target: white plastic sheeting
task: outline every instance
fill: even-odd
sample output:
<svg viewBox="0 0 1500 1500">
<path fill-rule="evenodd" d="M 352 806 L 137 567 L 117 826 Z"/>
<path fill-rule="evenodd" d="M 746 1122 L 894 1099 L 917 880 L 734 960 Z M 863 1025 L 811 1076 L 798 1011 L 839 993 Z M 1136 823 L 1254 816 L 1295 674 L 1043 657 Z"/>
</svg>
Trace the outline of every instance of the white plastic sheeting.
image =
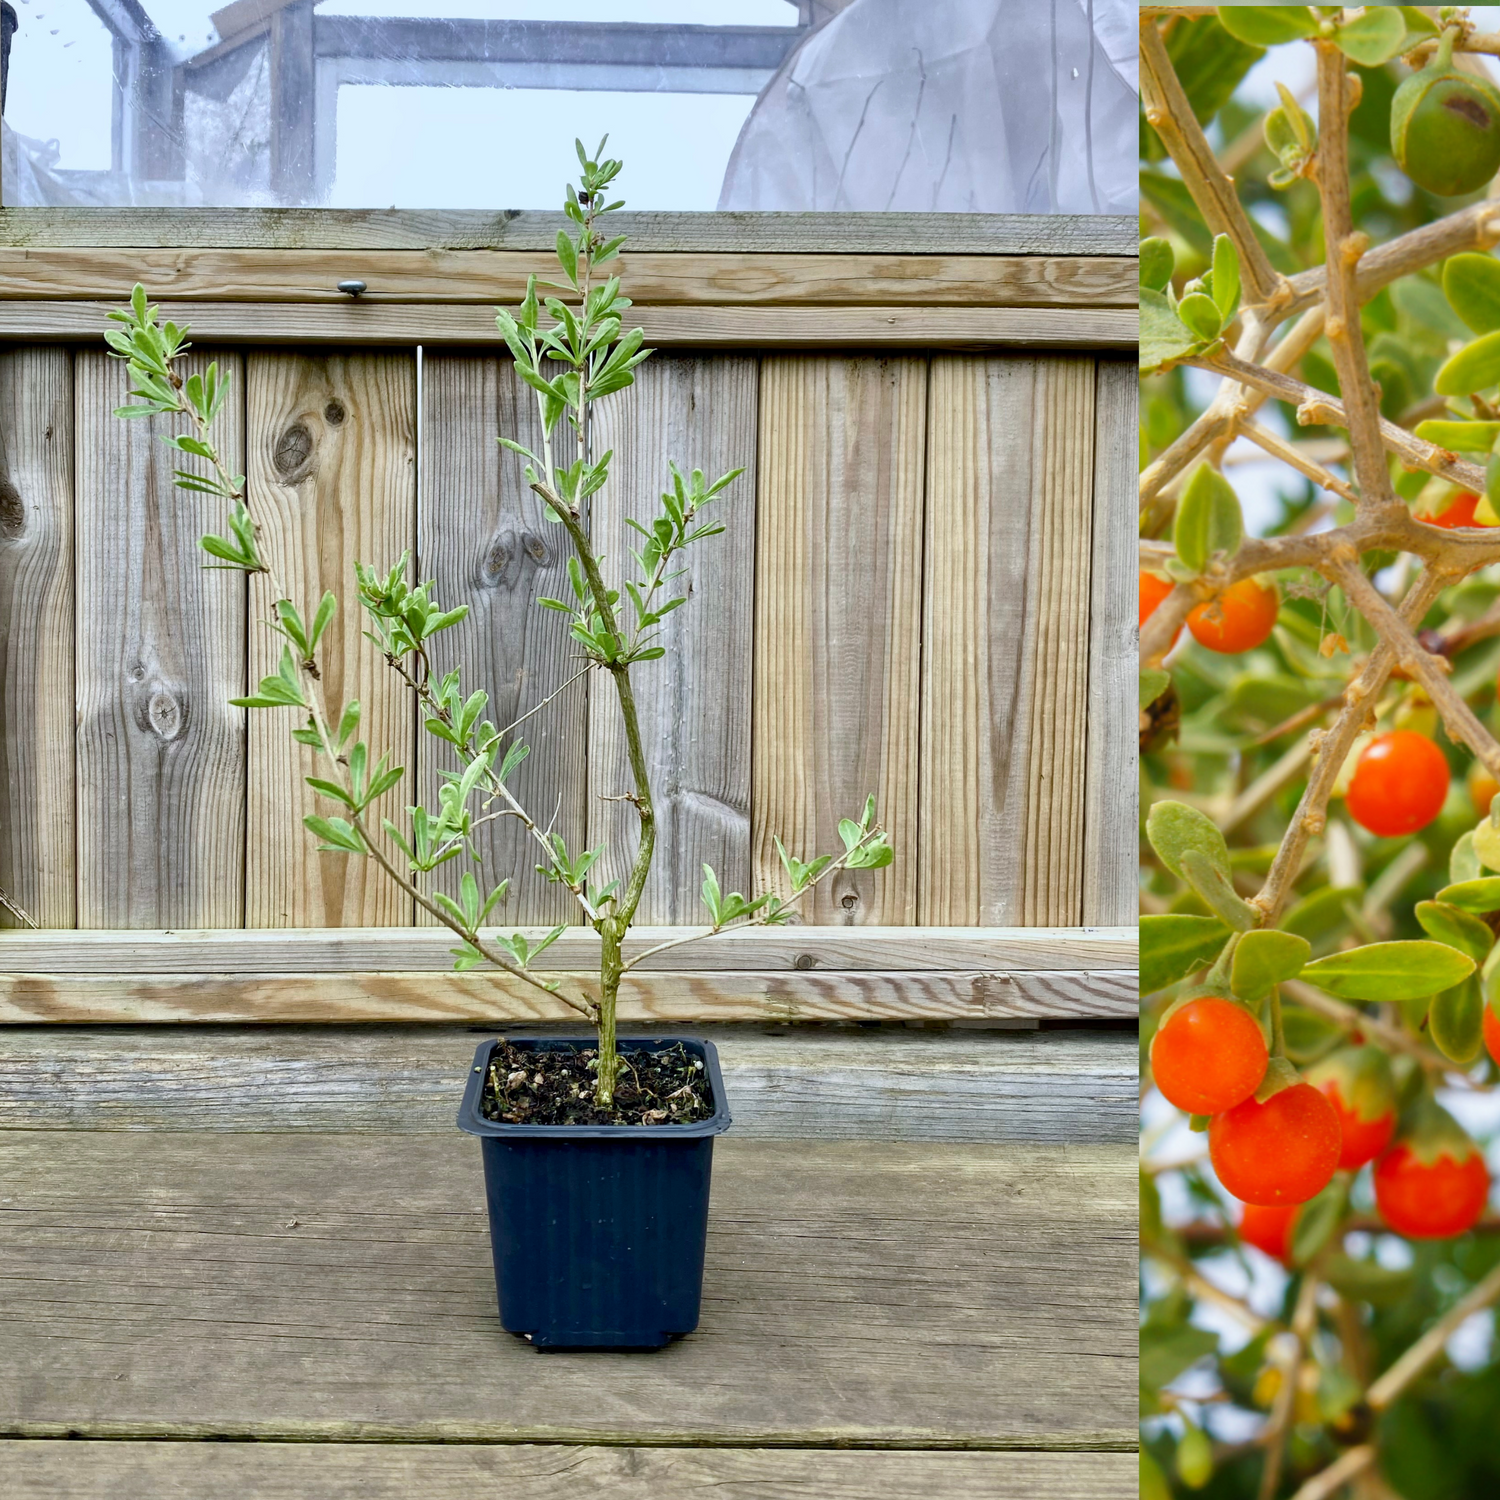
<svg viewBox="0 0 1500 1500">
<path fill-rule="evenodd" d="M 802 44 L 762 93 L 735 147 L 718 204 L 721 209 L 1133 214 L 1137 208 L 1137 125 L 1135 17 L 1119 0 L 855 0 L 848 8 Z"/>
</svg>

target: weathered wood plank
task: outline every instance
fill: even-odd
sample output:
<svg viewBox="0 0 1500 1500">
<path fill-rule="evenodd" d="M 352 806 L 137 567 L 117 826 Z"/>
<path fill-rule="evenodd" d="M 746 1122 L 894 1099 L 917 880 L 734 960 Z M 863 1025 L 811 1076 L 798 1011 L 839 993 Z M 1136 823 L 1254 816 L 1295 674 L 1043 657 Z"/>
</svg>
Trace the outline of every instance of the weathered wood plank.
<svg viewBox="0 0 1500 1500">
<path fill-rule="evenodd" d="M 198 537 L 222 524 L 221 506 L 211 498 L 174 487 L 173 468 L 207 469 L 204 464 L 163 446 L 160 436 L 192 429 L 157 419 L 122 421 L 112 411 L 125 402 L 128 382 L 123 361 L 90 350 L 76 356 L 76 449 L 77 919 L 80 927 L 240 926 L 244 919 L 245 795 L 245 715 L 227 701 L 245 690 L 246 592 L 242 574 L 205 568 Z M 218 418 L 214 437 L 227 466 L 244 466 L 243 404 L 233 395 Z M 218 362 L 240 392 L 239 356 L 220 354 Z M 209 354 L 195 350 L 180 368 L 184 374 L 207 367 Z"/>
<path fill-rule="evenodd" d="M 434 662 L 441 673 L 459 667 L 466 693 L 482 687 L 490 695 L 486 715 L 502 729 L 531 713 L 516 733 L 532 750 L 509 782 L 517 797 L 539 823 L 563 834 L 572 849 L 581 848 L 586 826 L 586 690 L 583 682 L 565 686 L 580 668 L 563 616 L 536 607 L 536 597 L 566 595 L 568 542 L 562 528 L 548 521 L 524 478 L 523 461 L 496 441 L 503 435 L 539 452 L 541 436 L 535 395 L 516 375 L 510 358 L 438 353 L 423 358 L 423 454 L 418 524 L 419 572 L 435 580 L 435 596 L 446 607 L 469 604 L 469 617 L 433 641 Z M 498 915 L 508 923 L 552 925 L 580 921 L 583 914 L 569 892 L 535 872 L 542 851 L 522 825 L 507 816 L 481 826 L 475 838 L 487 887 L 509 877 L 512 893 Z M 450 748 L 424 732 L 418 745 L 421 793 L 426 806 L 437 808 L 438 772 L 459 768 Z M 437 871 L 436 888 L 454 895 L 466 858 Z M 555 435 L 557 462 L 571 463 L 572 440 L 564 424 Z"/>
<path fill-rule="evenodd" d="M 675 1443 L 1133 1450 L 1136 1444 L 1136 1162 L 1129 1146 L 921 1146 L 860 1142 L 719 1142 L 700 1331 L 652 1356 L 538 1354 L 498 1330 L 477 1150 L 462 1137 L 237 1136 L 155 1133 L 0 1133 L 0 1338 L 0 1431 L 7 1436 L 129 1436 Z"/>
<path fill-rule="evenodd" d="M 636 305 L 631 313 L 651 344 L 732 348 L 903 347 L 925 350 L 937 347 L 977 349 L 989 346 L 1130 349 L 1136 344 L 1139 317 L 1133 309 L 1102 307 L 1044 308 L 896 306 L 848 307 L 666 306 Z M 347 301 L 324 304 L 190 301 L 172 304 L 174 317 L 191 325 L 196 335 L 226 344 L 453 345 L 502 346 L 490 308 L 480 305 Z M 121 301 L 0 300 L 0 338 L 99 341 L 107 312 Z"/>
<path fill-rule="evenodd" d="M 0 1024 L 37 1023 L 400 1021 L 554 1022 L 571 1020 L 577 1013 L 528 985 L 497 972 L 488 975 L 386 972 L 303 975 L 293 972 L 255 978 L 213 973 L 103 977 L 48 974 L 0 974 Z M 620 1022 L 692 1023 L 741 1021 L 968 1020 L 1062 1018 L 1134 1018 L 1138 1012 L 1137 973 L 1133 970 L 974 972 L 969 971 L 883 972 L 674 972 L 630 975 L 620 992 Z"/>
<path fill-rule="evenodd" d="M 70 353 L 55 347 L 0 352 L 0 888 L 42 927 L 71 928 L 76 923 L 74 799 L 73 377 Z M 0 929 L 23 925 L 0 906 Z"/>
<path fill-rule="evenodd" d="M 1093 366 L 1089 359 L 939 357 L 933 361 L 923 649 L 920 921 L 927 923 L 1068 923 L 1080 920 L 1089 623 L 1088 571 L 1091 530 Z"/>
<path fill-rule="evenodd" d="M 412 767 L 416 713 L 369 641 L 353 583 L 355 560 L 388 570 L 415 540 L 415 359 L 400 355 L 299 356 L 261 353 L 247 357 L 248 503 L 261 528 L 261 552 L 279 581 L 309 619 L 325 588 L 337 594 L 341 611 L 324 638 L 318 657 L 327 701 L 335 717 L 348 700 L 363 706 L 362 734 L 374 759 L 388 750 L 394 764 Z M 302 783 L 314 769 L 313 752 L 289 737 L 298 722 L 291 711 L 260 711 L 250 716 L 245 924 L 251 928 L 410 925 L 414 905 L 371 861 L 320 852 L 301 821 L 306 814 L 337 812 Z M 266 627 L 276 594 L 263 574 L 252 581 L 248 672 L 252 683 L 276 669 L 283 641 Z M 372 821 L 403 818 L 399 785 L 371 808 Z"/>
<path fill-rule="evenodd" d="M 1135 967 L 1139 944 L 1133 924 L 1111 928 L 940 928 L 787 926 L 783 928 L 745 927 L 724 932 L 704 942 L 685 943 L 644 960 L 643 970 L 728 970 L 1109 970 Z M 273 938 L 257 931 L 10 933 L 0 942 L 0 971 L 96 975 L 218 972 L 237 975 L 381 971 L 448 972 L 452 966 L 448 931 L 392 931 L 387 928 L 282 931 Z M 549 952 L 549 962 L 560 971 L 586 971 L 598 968 L 599 940 L 591 930 L 566 931 Z M 707 928 L 634 927 L 623 949 L 627 961 L 665 940 Z"/>
<path fill-rule="evenodd" d="M 712 480 L 738 466 L 747 470 L 703 515 L 727 527 L 723 535 L 705 539 L 684 554 L 684 572 L 659 600 L 686 594 L 689 602 L 658 626 L 666 658 L 638 664 L 631 673 L 652 786 L 657 840 L 654 862 L 638 914 L 643 922 L 670 924 L 702 920 L 699 892 L 703 862 L 715 868 L 724 891 L 750 892 L 750 741 L 754 599 L 758 362 L 752 357 L 659 355 L 636 371 L 636 386 L 600 405 L 595 448 L 615 451 L 611 481 L 594 501 L 592 527 L 612 588 L 638 572 L 628 550 L 641 540 L 624 524 L 628 517 L 646 525 L 661 513 L 660 492 L 671 487 L 670 460 L 685 474 L 699 468 Z M 631 803 L 604 800 L 632 788 L 615 685 L 606 673 L 592 675 L 589 720 L 589 847 L 607 841 L 604 880 L 626 876 L 639 843 L 639 819 Z"/>
<path fill-rule="evenodd" d="M 393 1028 L 16 1028 L 0 1031 L 0 1129 L 450 1133 L 478 1036 L 471 1028 Z M 1136 1036 L 1122 1031 L 1006 1031 L 694 1026 L 718 1048 L 737 1139 L 849 1139 L 999 1143 L 1127 1143 L 1135 1139 L 1139 1065 Z"/>
<path fill-rule="evenodd" d="M 1089 658 L 1089 701 L 1083 837 L 1084 859 L 1081 919 L 1087 924 L 1133 922 L 1138 905 L 1137 841 L 1138 735 L 1135 726 L 1137 664 L 1136 453 L 1139 384 L 1136 369 L 1125 361 L 1101 360 L 1098 369 Z"/>
<path fill-rule="evenodd" d="M 917 777 L 923 484 L 927 362 L 905 358 L 772 357 L 762 363 L 757 528 L 752 833 L 757 889 L 789 889 L 772 839 L 804 858 L 839 849 L 838 820 L 858 816 L 871 793 L 895 851 L 895 863 L 880 872 L 842 872 L 820 884 L 799 908 L 809 921 L 902 924 L 917 920 Z"/>
<path fill-rule="evenodd" d="M 960 1500 L 1135 1500 L 1138 1463 L 1127 1453 L 988 1453 L 805 1449 L 591 1447 L 538 1445 L 109 1442 L 0 1440 L 0 1464 L 12 1500 L 170 1500 L 200 1500 L 206 1493 L 251 1496 L 258 1500 L 412 1500 L 467 1500 L 486 1492 L 514 1500 L 575 1500 L 579 1494 L 607 1495 L 610 1500 L 691 1500 L 730 1492 L 757 1500 L 784 1500 L 815 1494 L 825 1500 L 881 1500 L 918 1494 Z"/>
<path fill-rule="evenodd" d="M 546 253 L 515 251 L 431 251 L 0 249 L 0 298 L 127 299 L 137 281 L 157 300 L 343 303 L 339 280 L 365 280 L 364 300 L 492 304 L 520 301 L 530 275 L 553 279 L 558 267 L 549 247 Z M 1136 261 L 1122 257 L 883 256 L 865 255 L 665 254 L 626 250 L 617 267 L 627 292 L 639 302 L 658 305 L 899 305 L 1135 307 L 1139 288 Z"/>
<path fill-rule="evenodd" d="M 19 246 L 180 248 L 385 249 L 496 249 L 550 251 L 567 220 L 560 212 L 149 208 L 107 209 L 0 209 L 0 244 Z M 1136 257 L 1139 226 L 1128 216 L 933 214 L 913 213 L 624 213 L 612 221 L 637 251 L 708 253 L 713 252 L 986 255 L 1099 255 Z"/>
</svg>

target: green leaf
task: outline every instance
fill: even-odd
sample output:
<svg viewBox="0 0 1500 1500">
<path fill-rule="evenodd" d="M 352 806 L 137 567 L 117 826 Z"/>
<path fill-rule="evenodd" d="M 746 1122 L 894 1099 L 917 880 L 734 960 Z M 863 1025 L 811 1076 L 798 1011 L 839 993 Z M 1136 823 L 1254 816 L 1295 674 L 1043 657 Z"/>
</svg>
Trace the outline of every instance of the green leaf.
<svg viewBox="0 0 1500 1500">
<path fill-rule="evenodd" d="M 1308 6 L 1220 6 L 1215 9 L 1220 23 L 1231 36 L 1250 45 L 1264 47 L 1293 41 L 1316 34 L 1319 24 Z"/>
<path fill-rule="evenodd" d="M 1422 999 L 1456 986 L 1475 971 L 1474 960 L 1443 943 L 1418 940 L 1377 943 L 1327 956 L 1304 967 L 1300 976 L 1339 998 L 1356 1000 L 1395 1001 Z"/>
<path fill-rule="evenodd" d="M 1437 894 L 1437 900 L 1469 912 L 1481 915 L 1500 909 L 1500 876 L 1490 876 L 1462 881 L 1443 888 Z"/>
<path fill-rule="evenodd" d="M 1215 237 L 1212 267 L 1212 296 L 1218 310 L 1226 323 L 1233 317 L 1239 301 L 1241 280 L 1238 256 L 1230 237 L 1221 234 Z"/>
<path fill-rule="evenodd" d="M 1139 279 L 1141 287 L 1154 291 L 1161 292 L 1169 285 L 1175 268 L 1175 256 L 1169 240 L 1158 237 L 1150 237 L 1139 242 Z"/>
<path fill-rule="evenodd" d="M 1500 329 L 1480 337 L 1457 352 L 1440 367 L 1434 379 L 1434 389 L 1437 394 L 1448 396 L 1466 396 L 1487 390 L 1500 383 Z"/>
<path fill-rule="evenodd" d="M 363 855 L 367 852 L 358 833 L 347 821 L 340 818 L 326 818 L 315 816 L 307 816 L 303 818 L 304 825 L 324 842 L 319 847 L 334 852 L 344 852 Z"/>
<path fill-rule="evenodd" d="M 1489 454 L 1500 436 L 1500 422 L 1486 421 L 1466 421 L 1431 419 L 1418 423 L 1415 430 L 1417 436 L 1437 446 L 1451 451 Z"/>
<path fill-rule="evenodd" d="M 1347 1185 L 1336 1178 L 1329 1186 L 1301 1207 L 1294 1222 L 1291 1240 L 1291 1260 L 1298 1266 L 1305 1266 L 1330 1243 L 1343 1217 L 1347 1204 Z"/>
<path fill-rule="evenodd" d="M 1144 916 L 1139 919 L 1140 993 L 1144 996 L 1176 982 L 1215 959 L 1230 936 L 1230 929 L 1216 917 L 1166 914 Z"/>
<path fill-rule="evenodd" d="M 1358 17 L 1338 25 L 1333 40 L 1346 55 L 1361 66 L 1376 67 L 1383 65 L 1400 51 L 1407 34 L 1407 24 L 1400 7 L 1392 6 L 1366 6 Z"/>
<path fill-rule="evenodd" d="M 1200 850 L 1191 848 L 1184 851 L 1181 862 L 1185 879 L 1203 899 L 1228 925 L 1241 932 L 1247 932 L 1255 927 L 1261 915 L 1235 892 L 1231 877 L 1222 871 Z"/>
<path fill-rule="evenodd" d="M 1230 986 L 1235 995 L 1247 1001 L 1259 1001 L 1270 993 L 1272 987 L 1298 975 L 1311 958 L 1311 947 L 1306 939 L 1290 933 L 1266 929 L 1245 932 L 1236 947 L 1231 966 Z"/>
<path fill-rule="evenodd" d="M 1157 700 L 1170 684 L 1171 680 L 1169 672 L 1155 668 L 1149 668 L 1141 671 L 1139 677 L 1139 707 L 1144 709 Z"/>
<path fill-rule="evenodd" d="M 1354 1259 L 1338 1251 L 1324 1258 L 1320 1266 L 1320 1276 L 1342 1296 L 1357 1302 L 1367 1302 L 1377 1306 L 1394 1306 L 1407 1300 L 1410 1296 L 1415 1274 L 1411 1269 L 1392 1269 L 1371 1260 Z"/>
<path fill-rule="evenodd" d="M 1162 1329 L 1148 1324 L 1141 1328 L 1139 1340 L 1139 1372 L 1141 1383 L 1150 1389 L 1158 1389 L 1170 1383 L 1201 1359 L 1217 1351 L 1219 1343 L 1218 1334 L 1188 1323 Z"/>
<path fill-rule="evenodd" d="M 1461 983 L 1436 995 L 1427 1011 L 1427 1027 L 1433 1042 L 1447 1058 L 1465 1067 L 1479 1056 L 1482 1045 L 1482 1027 L 1485 1001 L 1482 987 L 1477 976 L 1470 976 Z"/>
<path fill-rule="evenodd" d="M 1214 300 L 1203 292 L 1191 292 L 1179 299 L 1177 310 L 1177 315 L 1181 323 L 1201 341 L 1207 342 L 1217 338 L 1223 326 L 1224 319 Z"/>
<path fill-rule="evenodd" d="M 1487 254 L 1469 252 L 1452 256 L 1444 265 L 1442 279 L 1443 292 L 1454 311 L 1475 334 L 1484 335 L 1500 328 L 1500 261 Z"/>
<path fill-rule="evenodd" d="M 1494 935 L 1488 925 L 1478 917 L 1454 904 L 1440 901 L 1422 901 L 1415 906 L 1415 914 L 1418 921 L 1429 936 L 1466 954 L 1477 963 L 1483 963 L 1494 943 Z"/>
<path fill-rule="evenodd" d="M 1142 287 L 1139 294 L 1139 334 L 1138 361 L 1140 370 L 1149 371 L 1185 356 L 1195 349 L 1201 340 L 1184 325 L 1163 293 Z"/>
<path fill-rule="evenodd" d="M 1152 807 L 1147 819 L 1147 834 L 1153 848 L 1169 871 L 1180 879 L 1186 879 L 1181 858 L 1190 849 L 1198 850 L 1228 879 L 1231 869 L 1227 845 L 1216 825 L 1201 811 L 1176 801 L 1160 801 Z"/>
<path fill-rule="evenodd" d="M 1243 518 L 1239 500 L 1233 488 L 1220 472 L 1206 463 L 1200 463 L 1189 479 L 1179 500 L 1173 536 L 1174 547 L 1180 561 L 1195 573 L 1201 573 L 1216 553 L 1232 554 L 1238 549 L 1243 538 Z"/>
<path fill-rule="evenodd" d="M 1456 884 L 1482 879 L 1484 868 L 1475 851 L 1473 833 L 1463 835 L 1456 841 L 1450 854 L 1449 867 L 1449 881 Z"/>
</svg>

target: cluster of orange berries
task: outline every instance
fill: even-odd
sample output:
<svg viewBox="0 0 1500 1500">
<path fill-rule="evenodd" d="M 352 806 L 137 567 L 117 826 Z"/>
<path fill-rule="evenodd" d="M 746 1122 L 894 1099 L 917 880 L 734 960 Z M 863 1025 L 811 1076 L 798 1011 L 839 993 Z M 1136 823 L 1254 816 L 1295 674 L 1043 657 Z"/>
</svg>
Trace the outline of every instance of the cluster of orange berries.
<svg viewBox="0 0 1500 1500">
<path fill-rule="evenodd" d="M 1431 738 L 1410 729 L 1399 729 L 1374 737 L 1361 753 L 1348 788 L 1346 804 L 1351 819 L 1379 837 L 1401 837 L 1420 831 L 1440 816 L 1450 786 L 1450 769 L 1444 753 Z M 1187 625 L 1197 642 L 1216 652 L 1233 655 L 1262 645 L 1274 627 L 1280 602 L 1277 588 L 1249 577 L 1231 586 L 1215 602 L 1198 604 L 1188 615 Z M 1144 570 L 1139 575 L 1139 612 L 1142 626 L 1172 590 L 1172 583 Z M 1456 505 L 1431 524 L 1448 527 L 1468 523 L 1455 518 L 1463 512 L 1463 505 Z"/>
<path fill-rule="evenodd" d="M 1398 1134 L 1395 1090 L 1384 1055 L 1372 1047 L 1344 1049 L 1303 1077 L 1257 1100 L 1271 1061 L 1261 1024 L 1244 1005 L 1221 997 L 1201 995 L 1173 1008 L 1152 1040 L 1151 1061 L 1154 1082 L 1167 1101 L 1190 1114 L 1209 1117 L 1209 1154 L 1222 1187 L 1247 1206 L 1240 1237 L 1285 1260 L 1296 1209 L 1323 1190 L 1337 1171 L 1356 1171 L 1373 1161 L 1375 1198 L 1383 1220 L 1393 1231 L 1414 1239 L 1446 1238 L 1465 1232 L 1478 1220 L 1488 1200 L 1490 1177 L 1482 1152 L 1445 1114 L 1436 1133 L 1419 1119 L 1409 1131 Z M 1484 1035 L 1492 1055 L 1500 1062 L 1500 1021 L 1487 1009 Z"/>
</svg>

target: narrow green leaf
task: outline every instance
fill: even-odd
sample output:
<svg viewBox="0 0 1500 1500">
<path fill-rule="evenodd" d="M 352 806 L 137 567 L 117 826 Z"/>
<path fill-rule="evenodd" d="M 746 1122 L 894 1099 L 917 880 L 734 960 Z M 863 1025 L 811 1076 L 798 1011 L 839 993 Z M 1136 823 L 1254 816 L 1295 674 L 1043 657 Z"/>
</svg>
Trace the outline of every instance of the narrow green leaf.
<svg viewBox="0 0 1500 1500">
<path fill-rule="evenodd" d="M 1212 267 L 1212 296 L 1219 312 L 1226 323 L 1233 317 L 1238 305 L 1240 293 L 1240 267 L 1237 253 L 1229 236 L 1221 234 L 1215 237 Z"/>
<path fill-rule="evenodd" d="M 1477 975 L 1472 975 L 1461 983 L 1436 995 L 1427 1011 L 1427 1028 L 1433 1042 L 1444 1055 L 1457 1064 L 1466 1066 L 1476 1060 L 1482 1048 L 1482 1028 L 1485 1002 L 1483 989 Z"/>
<path fill-rule="evenodd" d="M 1139 707 L 1144 709 L 1157 700 L 1171 683 L 1170 674 L 1164 670 L 1153 668 L 1141 670 L 1139 677 Z"/>
<path fill-rule="evenodd" d="M 1319 24 L 1308 6 L 1217 6 L 1216 14 L 1222 26 L 1233 37 L 1252 46 L 1263 47 L 1289 42 L 1314 35 Z"/>
<path fill-rule="evenodd" d="M 1230 929 L 1216 917 L 1168 914 L 1142 916 L 1139 921 L 1140 967 L 1139 988 L 1143 996 L 1164 988 L 1213 961 L 1230 937 Z"/>
<path fill-rule="evenodd" d="M 1426 998 L 1456 986 L 1475 971 L 1475 961 L 1447 944 L 1423 940 L 1378 943 L 1330 955 L 1306 966 L 1299 976 L 1343 1000 L 1402 1001 Z"/>
<path fill-rule="evenodd" d="M 1181 320 L 1164 293 L 1143 288 L 1139 292 L 1139 323 L 1138 364 L 1141 371 L 1151 371 L 1187 355 L 1199 345 L 1200 339 Z"/>
<path fill-rule="evenodd" d="M 1500 909 L 1500 876 L 1489 876 L 1465 880 L 1445 887 L 1437 893 L 1437 900 L 1469 912 L 1481 915 Z"/>
<path fill-rule="evenodd" d="M 1220 472 L 1206 463 L 1200 463 L 1190 478 L 1179 501 L 1173 536 L 1174 547 L 1181 562 L 1195 573 L 1201 573 L 1215 553 L 1233 554 L 1243 540 L 1243 518 L 1239 500 L 1233 488 Z"/>
<path fill-rule="evenodd" d="M 1500 422 L 1486 421 L 1466 421 L 1432 419 L 1419 422 L 1415 429 L 1417 436 L 1437 446 L 1451 451 L 1489 454 L 1500 436 Z"/>
<path fill-rule="evenodd" d="M 1494 943 L 1494 935 L 1488 925 L 1477 916 L 1454 904 L 1442 901 L 1422 901 L 1415 906 L 1415 914 L 1418 921 L 1429 936 L 1466 954 L 1477 963 L 1483 963 Z"/>
<path fill-rule="evenodd" d="M 1434 379 L 1434 389 L 1437 394 L 1448 396 L 1466 396 L 1500 386 L 1500 328 L 1478 338 L 1450 357 L 1439 369 Z"/>
<path fill-rule="evenodd" d="M 1170 283 L 1175 267 L 1175 257 L 1170 241 L 1159 237 L 1149 237 L 1139 243 L 1139 281 L 1141 287 L 1161 293 Z"/>
</svg>

